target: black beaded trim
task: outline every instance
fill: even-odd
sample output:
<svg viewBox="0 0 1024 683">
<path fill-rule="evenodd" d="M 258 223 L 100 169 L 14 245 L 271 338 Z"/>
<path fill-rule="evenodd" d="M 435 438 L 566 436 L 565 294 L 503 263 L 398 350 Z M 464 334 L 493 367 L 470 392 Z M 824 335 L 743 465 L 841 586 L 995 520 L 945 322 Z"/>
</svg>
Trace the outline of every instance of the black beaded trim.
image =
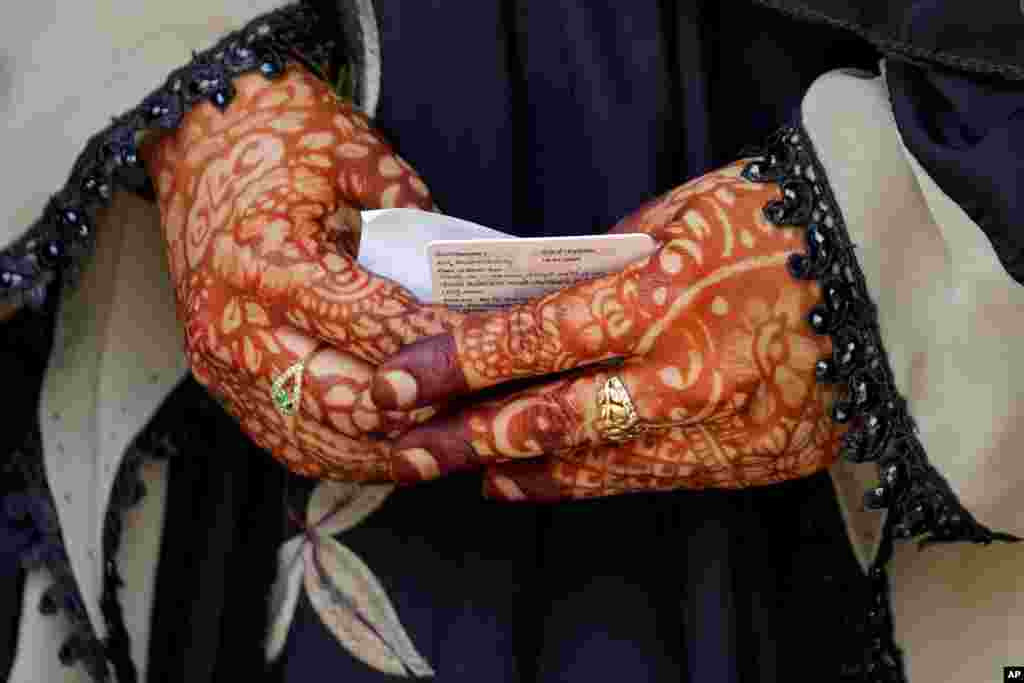
<svg viewBox="0 0 1024 683">
<path fill-rule="evenodd" d="M 814 279 L 820 283 L 824 300 L 809 313 L 808 322 L 817 333 L 832 336 L 833 356 L 819 361 L 815 370 L 819 381 L 844 385 L 844 396 L 833 405 L 832 416 L 838 422 L 851 424 L 842 441 L 842 456 L 852 462 L 878 462 L 881 482 L 865 496 L 865 505 L 871 509 L 888 508 L 895 538 L 923 537 L 921 545 L 962 540 L 988 544 L 995 540 L 1018 541 L 1018 537 L 988 530 L 963 507 L 942 475 L 931 465 L 917 434 L 917 427 L 897 389 L 882 342 L 876 307 L 871 299 L 840 210 L 803 128 L 791 127 L 776 133 L 763 152 L 743 169 L 743 177 L 755 182 L 776 182 L 780 187 L 783 197 L 764 206 L 764 218 L 776 225 L 804 230 L 807 252 L 791 255 L 786 267 L 797 279 Z"/>
<path fill-rule="evenodd" d="M 820 283 L 824 301 L 808 313 L 808 323 L 819 334 L 829 334 L 833 343 L 833 356 L 819 361 L 815 370 L 819 381 L 844 385 L 843 397 L 833 405 L 832 418 L 851 425 L 842 442 L 841 455 L 851 462 L 877 462 L 881 482 L 865 496 L 865 506 L 871 509 L 889 508 L 881 550 L 869 573 L 872 600 L 864 615 L 850 615 L 858 638 L 856 656 L 841 665 L 840 680 L 905 683 L 901 652 L 894 642 L 886 565 L 891 555 L 893 540 L 920 537 L 919 546 L 959 541 L 988 544 L 994 541 L 1016 542 L 1022 540 L 1011 534 L 991 531 L 966 511 L 945 479 L 929 461 L 903 397 L 899 395 L 883 344 L 876 307 L 871 299 L 838 204 L 804 128 L 797 126 L 779 130 L 741 173 L 752 182 L 775 182 L 783 196 L 763 207 L 764 218 L 777 226 L 804 230 L 806 252 L 792 255 L 786 266 L 797 279 L 814 279 Z"/>
<path fill-rule="evenodd" d="M 113 119 L 111 124 L 91 138 L 76 161 L 66 184 L 52 197 L 40 218 L 15 242 L 0 252 L 0 302 L 11 298 L 39 310 L 47 295 L 47 285 L 59 279 L 65 284 L 74 285 L 94 246 L 97 209 L 108 206 L 115 188 L 127 189 L 152 198 L 152 186 L 139 157 L 139 145 L 143 134 L 176 128 L 190 108 L 207 101 L 224 111 L 235 97 L 234 77 L 257 71 L 270 80 L 282 75 L 290 58 L 329 78 L 340 65 L 339 45 L 330 32 L 337 24 L 323 19 L 307 0 L 302 0 L 256 18 L 239 31 L 233 32 L 205 51 L 194 53 L 191 63 L 173 72 L 166 82 L 143 99 L 140 105 Z"/>
<path fill-rule="evenodd" d="M 903 653 L 895 642 L 890 600 L 890 589 L 889 578 L 885 568 L 892 554 L 893 540 L 891 529 L 891 520 L 887 520 L 879 553 L 868 574 L 870 601 L 859 611 L 843 616 L 850 640 L 848 653 L 839 664 L 839 680 L 845 683 L 907 683 L 903 662 Z"/>
<path fill-rule="evenodd" d="M 21 448 L 12 454 L 6 473 L 22 480 L 20 491 L 4 498 L 4 514 L 14 522 L 31 526 L 34 540 L 21 555 L 22 566 L 27 571 L 45 568 L 54 581 L 42 594 L 37 608 L 42 615 L 53 616 L 62 610 L 71 626 L 71 633 L 58 647 L 58 658 L 66 667 L 79 663 L 97 683 L 109 681 L 112 667 L 119 683 L 132 683 L 139 678 L 130 656 L 130 640 L 115 592 L 123 585 L 114 560 L 109 558 L 105 568 L 101 609 L 108 624 L 108 634 L 105 640 L 99 639 L 92 627 L 66 552 L 55 504 L 45 476 L 40 435 L 37 427 L 32 429 Z M 169 457 L 180 450 L 163 430 L 147 430 L 140 435 L 129 449 L 115 478 L 104 526 L 103 549 L 104 557 L 115 558 L 120 544 L 124 513 L 139 503 L 146 493 L 138 469 L 146 459 Z"/>
<path fill-rule="evenodd" d="M 131 643 L 116 593 L 123 585 L 115 561 L 121 542 L 125 513 L 140 503 L 146 492 L 138 470 L 148 460 L 170 460 L 182 452 L 193 452 L 208 447 L 211 431 L 225 416 L 223 409 L 193 378 L 187 378 L 172 393 L 128 448 L 115 476 L 103 528 L 102 549 L 106 561 L 100 607 L 107 625 L 107 637 L 101 640 L 93 629 L 67 555 L 54 500 L 46 476 L 39 425 L 32 426 L 20 447 L 12 453 L 0 471 L 7 481 L 15 481 L 14 491 L 3 498 L 0 512 L 15 524 L 31 529 L 31 540 L 21 556 L 22 567 L 28 571 L 45 568 L 54 581 L 43 593 L 37 606 L 40 613 L 49 616 L 63 612 L 71 626 L 71 633 L 58 647 L 58 658 L 66 667 L 79 663 L 95 681 L 105 683 L 111 680 L 111 668 L 118 683 L 135 683 L 139 678 L 131 657 Z"/>
</svg>

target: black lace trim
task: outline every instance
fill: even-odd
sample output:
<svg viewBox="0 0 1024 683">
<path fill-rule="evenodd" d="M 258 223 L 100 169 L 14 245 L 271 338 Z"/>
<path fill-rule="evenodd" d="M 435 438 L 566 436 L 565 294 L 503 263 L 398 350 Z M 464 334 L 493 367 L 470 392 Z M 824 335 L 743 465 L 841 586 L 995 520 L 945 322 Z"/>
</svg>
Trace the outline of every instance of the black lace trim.
<svg viewBox="0 0 1024 683">
<path fill-rule="evenodd" d="M 201 102 L 210 102 L 222 110 L 227 108 L 235 96 L 234 77 L 257 71 L 270 80 L 282 76 L 289 58 L 330 79 L 346 57 L 331 32 L 337 23 L 324 20 L 307 1 L 300 1 L 256 18 L 239 31 L 233 32 L 205 51 L 194 53 L 191 63 L 173 72 L 164 84 L 145 97 L 139 105 L 117 117 L 104 129 L 91 138 L 76 161 L 66 184 L 50 200 L 42 215 L 20 239 L 0 252 L 0 300 L 14 298 L 38 310 L 46 298 L 48 284 L 58 280 L 73 286 L 93 250 L 97 210 L 110 204 L 115 186 L 152 197 L 152 187 L 138 153 L 142 134 L 177 128 L 187 111 Z"/>
<path fill-rule="evenodd" d="M 1016 536 L 990 530 L 966 511 L 944 477 L 932 466 L 917 435 L 917 427 L 895 385 L 893 373 L 885 353 L 875 305 L 871 299 L 839 207 L 804 129 L 800 126 L 781 129 L 741 172 L 749 181 L 778 183 L 783 197 L 763 207 L 764 218 L 778 226 L 800 229 L 805 233 L 806 252 L 792 255 L 786 266 L 797 279 L 814 279 L 820 283 L 824 301 L 809 313 L 808 322 L 817 333 L 831 336 L 834 355 L 818 362 L 815 372 L 819 381 L 843 385 L 845 393 L 833 406 L 832 418 L 851 425 L 842 442 L 841 455 L 851 462 L 877 462 L 880 476 L 879 484 L 865 495 L 864 505 L 871 509 L 889 508 L 882 546 L 870 573 L 872 600 L 864 614 L 850 616 L 859 646 L 854 657 L 840 666 L 841 681 L 904 681 L 902 654 L 894 642 L 886 564 L 891 556 L 893 539 L 921 538 L 918 546 L 959 541 L 988 544 L 994 541 L 1019 542 Z"/>
<path fill-rule="evenodd" d="M 45 568 L 54 581 L 44 592 L 38 605 L 40 613 L 51 616 L 62 610 L 71 624 L 71 634 L 58 647 L 58 657 L 62 663 L 69 666 L 79 662 L 95 681 L 109 681 L 111 667 L 119 683 L 130 683 L 139 679 L 130 655 L 131 644 L 116 593 L 123 585 L 114 558 L 119 550 L 125 513 L 140 502 L 146 493 L 138 470 L 148 460 L 168 460 L 182 452 L 197 452 L 207 447 L 211 426 L 224 419 L 223 409 L 190 377 L 174 390 L 149 423 L 128 448 L 115 478 L 103 530 L 103 554 L 107 560 L 100 606 L 108 627 L 107 639 L 99 639 L 92 627 L 66 552 L 55 504 L 47 482 L 39 428 L 34 426 L 19 449 L 13 453 L 4 468 L 5 477 L 19 480 L 18 492 L 4 496 L 2 513 L 15 525 L 29 528 L 30 540 L 21 555 L 22 565 L 28 571 Z"/>
<path fill-rule="evenodd" d="M 844 620 L 848 627 L 851 640 L 847 658 L 839 663 L 839 681 L 846 683 L 907 683 L 903 662 L 903 653 L 894 641 L 894 630 L 890 604 L 890 582 L 885 568 L 891 556 L 893 544 L 890 520 L 887 521 L 879 553 L 868 574 L 870 599 L 862 610 L 847 616 Z"/>
<path fill-rule="evenodd" d="M 95 681 L 110 681 L 108 661 L 120 683 L 131 683 L 139 678 L 130 657 L 130 640 L 115 593 L 122 584 L 114 560 L 108 560 L 105 572 L 101 608 L 108 625 L 108 637 L 100 641 L 92 627 L 66 552 L 55 505 L 45 477 L 41 439 L 38 428 L 34 428 L 19 450 L 12 455 L 10 466 L 22 481 L 21 490 L 4 498 L 4 513 L 13 524 L 30 527 L 31 540 L 21 556 L 23 568 L 29 571 L 46 568 L 54 581 L 43 593 L 37 606 L 40 613 L 51 616 L 62 610 L 71 625 L 71 633 L 58 647 L 58 658 L 67 667 L 79 662 Z M 167 457 L 178 450 L 167 438 L 157 440 L 151 430 L 142 434 L 128 451 L 116 477 L 104 526 L 103 547 L 104 557 L 113 558 L 119 550 L 124 513 L 139 502 L 146 493 L 139 474 L 139 468 L 146 459 Z"/>
<path fill-rule="evenodd" d="M 893 374 L 883 347 L 876 308 L 871 299 L 841 212 L 802 127 L 786 128 L 775 135 L 764 152 L 744 168 L 743 175 L 750 181 L 778 183 L 783 197 L 764 206 L 764 217 L 775 225 L 795 227 L 805 231 L 807 252 L 791 255 L 786 267 L 795 278 L 819 280 L 825 300 L 808 314 L 808 322 L 817 333 L 831 336 L 834 356 L 819 361 L 815 370 L 819 381 L 844 385 L 845 395 L 833 405 L 832 418 L 838 422 L 851 424 L 842 444 L 842 456 L 852 462 L 878 462 L 880 484 L 865 495 L 865 506 L 872 509 L 888 508 L 895 538 L 923 537 L 920 545 L 958 541 L 985 543 L 1021 540 L 1010 534 L 994 532 L 980 523 L 961 505 L 948 483 L 930 463 L 917 434 L 917 427 L 895 385 Z"/>
<path fill-rule="evenodd" d="M 322 77 L 333 80 L 340 76 L 355 77 L 343 71 L 356 60 L 332 36 L 335 21 L 326 21 L 304 0 L 258 17 L 203 52 L 194 53 L 191 63 L 173 72 L 165 84 L 145 97 L 140 105 L 113 119 L 109 126 L 91 138 L 76 161 L 66 185 L 52 197 L 42 216 L 22 237 L 0 253 L 0 301 L 13 299 L 40 311 L 61 288 L 74 285 L 93 251 L 97 210 L 109 205 L 116 187 L 152 197 L 152 185 L 137 153 L 145 132 L 176 129 L 190 108 L 207 101 L 224 110 L 235 96 L 233 78 L 257 71 L 270 80 L 284 74 L 287 59 L 296 61 Z M 47 568 L 54 582 L 44 593 L 37 608 L 49 616 L 62 609 L 72 626 L 72 633 L 59 647 L 59 660 L 67 666 L 79 661 L 95 681 L 110 681 L 111 667 L 119 683 L 134 683 L 139 677 L 130 654 L 130 639 L 116 593 L 123 583 L 114 560 L 120 543 L 124 513 L 145 495 L 138 468 L 148 458 L 169 456 L 182 448 L 181 439 L 190 439 L 194 430 L 181 430 L 181 424 L 197 425 L 197 421 L 224 411 L 203 392 L 191 402 L 189 416 L 156 417 L 130 447 L 117 474 L 103 529 L 104 581 L 100 607 L 108 628 L 108 637 L 101 641 L 93 630 L 67 556 L 53 499 L 45 476 L 39 427 L 35 424 L 18 452 L 13 453 L 8 471 L 16 470 L 23 483 L 23 491 L 4 498 L 6 516 L 33 529 L 33 541 L 22 557 L 26 569 Z"/>
</svg>

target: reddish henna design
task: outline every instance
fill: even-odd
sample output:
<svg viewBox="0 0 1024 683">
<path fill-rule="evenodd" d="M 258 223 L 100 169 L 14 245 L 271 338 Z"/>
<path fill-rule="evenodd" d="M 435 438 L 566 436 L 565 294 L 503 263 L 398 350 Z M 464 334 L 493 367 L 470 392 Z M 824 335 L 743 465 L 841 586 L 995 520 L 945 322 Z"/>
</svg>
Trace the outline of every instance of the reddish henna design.
<svg viewBox="0 0 1024 683">
<path fill-rule="evenodd" d="M 359 268 L 354 259 L 359 232 L 359 208 L 402 206 L 433 209 L 427 187 L 372 129 L 366 117 L 334 96 L 327 85 L 298 65 L 290 65 L 282 78 L 270 82 L 255 74 L 236 79 L 237 98 L 223 114 L 208 103 L 192 109 L 176 132 L 145 147 L 145 156 L 157 187 L 167 253 L 192 372 L 224 405 L 254 441 L 295 471 L 309 476 L 369 480 L 389 479 L 387 442 L 377 435 L 393 437 L 436 412 L 433 408 L 413 412 L 381 411 L 373 403 L 369 392 L 375 364 L 416 339 L 445 331 L 459 317 L 437 307 L 421 306 L 404 288 Z M 295 362 L 308 358 L 299 413 L 289 418 L 277 412 L 270 397 L 270 383 Z"/>
<path fill-rule="evenodd" d="M 486 492 L 495 497 L 532 500 L 598 496 L 638 490 L 760 485 L 805 476 L 834 462 L 844 428 L 829 419 L 832 389 L 815 381 L 814 363 L 832 352 L 829 337 L 814 334 L 805 317 L 820 298 L 816 282 L 795 280 L 785 269 L 786 258 L 799 247 L 798 232 L 778 229 L 764 220 L 761 208 L 779 194 L 774 186 L 752 183 L 740 177 L 740 163 L 690 182 L 645 206 L 614 228 L 620 232 L 649 232 L 661 243 L 658 252 L 619 273 L 571 287 L 513 309 L 468 316 L 447 335 L 418 343 L 415 354 L 402 353 L 383 365 L 375 383 L 374 394 L 383 406 L 435 400 L 458 381 L 475 390 L 517 377 L 540 376 L 616 357 L 628 359 L 619 371 L 643 420 L 675 423 L 673 427 L 621 445 L 603 444 L 594 429 L 598 391 L 609 375 L 606 369 L 586 370 L 574 377 L 542 384 L 502 400 L 479 404 L 414 429 L 397 441 L 396 474 L 416 481 L 465 467 L 499 464 L 488 472 Z M 454 353 L 434 355 L 424 349 L 432 344 L 454 347 Z M 448 363 L 420 365 L 422 358 L 450 359 Z"/>
</svg>

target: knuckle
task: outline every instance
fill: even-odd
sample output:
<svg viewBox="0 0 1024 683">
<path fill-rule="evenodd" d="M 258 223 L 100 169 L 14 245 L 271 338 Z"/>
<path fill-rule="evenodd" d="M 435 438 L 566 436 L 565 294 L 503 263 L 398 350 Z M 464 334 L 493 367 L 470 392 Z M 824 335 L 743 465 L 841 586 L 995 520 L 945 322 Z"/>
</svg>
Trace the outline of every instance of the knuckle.
<svg viewBox="0 0 1024 683">
<path fill-rule="evenodd" d="M 579 433 L 583 425 L 583 416 L 577 408 L 577 402 L 569 400 L 562 392 L 556 391 L 550 395 L 543 416 L 537 420 L 538 441 L 546 454 L 564 450 L 578 444 L 581 440 Z"/>
<path fill-rule="evenodd" d="M 532 363 L 543 347 L 546 336 L 543 329 L 531 311 L 523 309 L 512 313 L 507 317 L 507 342 L 509 352 L 527 364 Z"/>
<path fill-rule="evenodd" d="M 429 368 L 445 372 L 451 372 L 458 368 L 459 364 L 457 351 L 453 342 L 450 337 L 445 337 L 440 343 L 432 344 L 431 352 L 428 356 Z"/>
</svg>

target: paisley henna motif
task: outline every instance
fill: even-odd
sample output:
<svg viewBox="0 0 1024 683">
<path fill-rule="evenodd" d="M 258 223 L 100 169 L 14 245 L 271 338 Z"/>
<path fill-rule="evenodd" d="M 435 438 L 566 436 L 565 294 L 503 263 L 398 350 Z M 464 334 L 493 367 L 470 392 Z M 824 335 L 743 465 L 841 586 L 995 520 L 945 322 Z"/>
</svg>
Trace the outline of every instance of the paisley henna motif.
<svg viewBox="0 0 1024 683">
<path fill-rule="evenodd" d="M 406 290 L 359 267 L 354 259 L 359 227 L 358 208 L 400 207 L 434 208 L 426 186 L 371 128 L 367 119 L 348 103 L 338 101 L 325 83 L 295 64 L 279 79 L 270 82 L 255 73 L 235 80 L 236 98 L 224 113 L 208 103 L 189 111 L 179 129 L 144 150 L 157 190 L 169 263 L 192 372 L 225 406 L 251 438 L 296 472 L 312 476 L 351 479 L 388 479 L 386 440 L 433 415 L 433 407 L 411 412 L 378 411 L 369 394 L 374 365 L 408 342 L 444 331 L 457 317 L 437 308 L 421 306 Z M 308 360 L 301 406 L 297 415 L 289 419 L 274 410 L 268 389 L 275 376 L 324 345 Z"/>
<path fill-rule="evenodd" d="M 844 428 L 830 419 L 833 388 L 815 382 L 815 362 L 831 354 L 829 338 L 815 334 L 805 318 L 820 297 L 816 282 L 792 278 L 786 268 L 787 258 L 801 247 L 800 233 L 779 229 L 765 220 L 761 209 L 778 196 L 778 189 L 741 178 L 741 162 L 691 182 L 650 203 L 615 227 L 616 232 L 650 232 L 661 245 L 656 253 L 617 274 L 577 285 L 516 308 L 469 316 L 447 336 L 414 345 L 382 367 L 373 393 L 382 405 L 410 405 L 437 400 L 458 375 L 474 390 L 518 377 L 539 376 L 614 358 L 627 359 L 617 374 L 624 380 L 642 419 L 678 425 L 621 445 L 602 444 L 594 428 L 598 391 L 608 376 L 608 369 L 592 369 L 420 426 L 399 439 L 396 471 L 405 479 L 431 478 L 459 468 L 498 463 L 487 475 L 487 494 L 508 499 L 547 499 L 598 496 L 640 490 L 761 485 L 806 476 L 835 460 Z M 450 367 L 428 366 L 431 344 L 453 345 Z"/>
</svg>

